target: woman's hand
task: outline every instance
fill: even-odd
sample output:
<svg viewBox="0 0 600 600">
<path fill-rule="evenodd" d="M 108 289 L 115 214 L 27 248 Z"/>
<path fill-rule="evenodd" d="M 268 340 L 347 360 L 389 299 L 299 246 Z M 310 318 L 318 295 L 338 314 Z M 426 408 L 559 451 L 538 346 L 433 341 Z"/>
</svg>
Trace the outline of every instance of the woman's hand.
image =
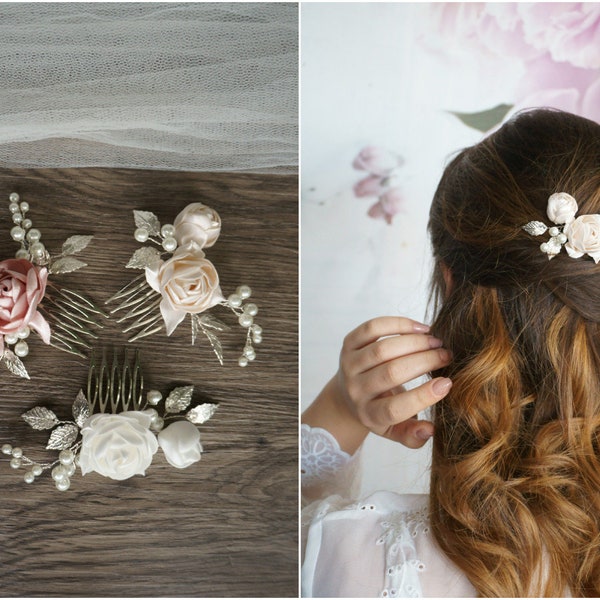
<svg viewBox="0 0 600 600">
<path fill-rule="evenodd" d="M 379 317 L 362 324 L 346 336 L 341 352 L 339 371 L 303 415 L 303 421 L 313 426 L 322 426 L 335 436 L 343 450 L 352 453 L 359 447 L 369 431 L 401 443 L 411 448 L 421 447 L 433 433 L 433 423 L 416 420 L 417 413 L 436 403 L 447 395 L 452 385 L 450 378 L 436 378 L 408 391 L 403 388 L 404 384 L 418 377 L 447 365 L 451 359 L 450 353 L 443 348 L 440 340 L 428 334 L 429 326 L 401 317 Z"/>
</svg>

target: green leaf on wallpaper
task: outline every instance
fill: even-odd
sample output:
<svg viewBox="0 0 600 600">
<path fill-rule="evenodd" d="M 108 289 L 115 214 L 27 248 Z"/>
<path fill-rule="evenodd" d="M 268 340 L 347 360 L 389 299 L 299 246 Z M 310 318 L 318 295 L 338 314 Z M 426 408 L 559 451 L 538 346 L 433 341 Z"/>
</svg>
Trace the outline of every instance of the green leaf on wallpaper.
<svg viewBox="0 0 600 600">
<path fill-rule="evenodd" d="M 478 130 L 482 132 L 486 132 L 496 125 L 499 124 L 513 106 L 505 104 L 500 104 L 493 108 L 482 112 L 470 113 L 450 112 L 465 124 L 470 127 Z"/>
</svg>

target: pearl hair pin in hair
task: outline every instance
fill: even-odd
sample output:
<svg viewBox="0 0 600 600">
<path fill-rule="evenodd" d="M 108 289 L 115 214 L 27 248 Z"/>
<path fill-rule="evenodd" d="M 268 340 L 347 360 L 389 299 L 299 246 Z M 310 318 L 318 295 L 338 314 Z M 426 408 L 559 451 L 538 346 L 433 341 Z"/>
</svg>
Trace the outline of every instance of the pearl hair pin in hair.
<svg viewBox="0 0 600 600">
<path fill-rule="evenodd" d="M 12 373 L 28 379 L 29 375 L 21 359 L 29 354 L 28 338 L 32 329 L 36 332 L 44 343 L 85 358 L 84 351 L 90 348 L 89 339 L 97 336 L 92 329 L 103 326 L 97 318 L 107 316 L 86 297 L 53 282 L 48 276 L 73 272 L 87 265 L 73 256 L 86 248 L 92 239 L 92 235 L 75 235 L 67 238 L 59 252 L 51 254 L 43 244 L 41 231 L 34 227 L 29 213 L 30 207 L 28 203 L 20 200 L 19 194 L 12 192 L 9 197 L 9 208 L 14 225 L 10 231 L 11 238 L 21 245 L 14 257 L 0 261 L 0 360 Z"/>
<path fill-rule="evenodd" d="M 21 447 L 5 444 L 1 448 L 2 453 L 11 457 L 10 465 L 14 470 L 25 469 L 24 482 L 32 483 L 45 472 L 49 470 L 57 490 L 68 491 L 78 466 L 83 475 L 93 472 L 108 478 L 121 481 L 137 475 L 144 476 L 160 446 L 167 461 L 171 466 L 182 469 L 199 461 L 203 450 L 197 426 L 209 420 L 217 409 L 218 404 L 202 403 L 190 409 L 194 386 L 175 387 L 164 400 L 159 390 L 151 390 L 145 395 L 138 351 L 131 365 L 126 352 L 121 364 L 114 353 L 112 365 L 108 366 L 104 354 L 99 366 L 92 355 L 88 374 L 87 391 L 80 390 L 71 407 L 73 420 L 62 421 L 49 407 L 35 406 L 21 416 L 33 429 L 50 431 L 46 450 L 58 452 L 58 456 L 49 462 L 26 456 Z"/>
<path fill-rule="evenodd" d="M 222 345 L 217 333 L 230 328 L 207 311 L 220 304 L 234 313 L 240 326 L 246 330 L 246 339 L 242 354 L 237 363 L 244 368 L 257 357 L 253 345 L 262 342 L 262 329 L 254 320 L 259 308 L 252 302 L 246 302 L 252 294 L 250 286 L 242 285 L 226 298 L 222 293 L 218 273 L 212 262 L 206 258 L 205 250 L 213 246 L 220 235 L 221 219 L 215 210 L 200 203 L 191 203 L 179 213 L 172 224 L 161 225 L 157 216 L 153 212 L 134 210 L 135 238 L 140 243 L 150 242 L 153 246 L 146 245 L 136 250 L 125 267 L 144 270 L 144 274 L 136 277 L 106 302 L 120 301 L 110 312 L 123 314 L 117 321 L 128 323 L 124 331 L 134 334 L 128 341 L 133 342 L 164 329 L 168 337 L 189 314 L 191 323 L 192 345 L 201 333 L 207 338 L 219 361 L 223 365 Z"/>
<path fill-rule="evenodd" d="M 540 221 L 532 221 L 521 227 L 529 234 L 535 236 L 543 235 L 547 230 L 551 238 L 540 245 L 540 250 L 546 254 L 549 260 L 556 256 L 564 246 L 569 256 L 573 258 L 579 258 L 587 254 L 597 263 L 600 261 L 600 215 L 596 214 L 581 215 L 575 219 L 578 208 L 577 200 L 567 193 L 562 192 L 553 194 L 548 198 L 547 216 L 556 225 L 549 227 Z"/>
</svg>

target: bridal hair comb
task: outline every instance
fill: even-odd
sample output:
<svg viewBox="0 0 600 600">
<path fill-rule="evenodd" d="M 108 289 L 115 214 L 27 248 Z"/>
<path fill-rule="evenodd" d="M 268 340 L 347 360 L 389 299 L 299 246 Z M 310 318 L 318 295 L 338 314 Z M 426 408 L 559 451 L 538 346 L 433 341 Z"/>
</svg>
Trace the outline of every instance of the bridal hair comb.
<svg viewBox="0 0 600 600">
<path fill-rule="evenodd" d="M 215 210 L 200 203 L 191 203 L 179 213 L 172 224 L 161 225 L 153 212 L 134 210 L 135 238 L 140 243 L 152 243 L 137 249 L 125 267 L 144 270 L 144 274 L 135 278 L 106 302 L 120 302 L 110 313 L 120 313 L 119 323 L 127 322 L 124 332 L 134 334 L 128 341 L 133 342 L 155 333 L 165 328 L 168 337 L 186 317 L 190 316 L 192 346 L 201 333 L 207 338 L 219 361 L 223 365 L 222 345 L 217 333 L 227 330 L 229 326 L 206 311 L 218 305 L 228 308 L 234 313 L 240 326 L 246 330 L 246 340 L 238 364 L 244 368 L 257 356 L 253 345 L 262 342 L 262 329 L 254 320 L 259 308 L 252 302 L 247 302 L 252 293 L 249 286 L 241 285 L 227 299 L 223 296 L 216 267 L 207 259 L 204 251 L 214 245 L 220 235 L 221 219 Z"/>
<path fill-rule="evenodd" d="M 89 235 L 77 235 L 69 237 L 64 243 L 60 253 L 50 254 L 41 240 L 42 232 L 34 227 L 29 214 L 29 204 L 20 200 L 19 194 L 12 192 L 9 197 L 9 207 L 14 225 L 10 231 L 11 238 L 21 245 L 14 258 L 0 261 L 0 361 L 13 373 L 25 378 L 30 378 L 21 359 L 28 355 L 29 349 L 27 339 L 33 329 L 45 343 L 64 351 L 84 357 L 83 349 L 90 348 L 87 338 L 97 337 L 92 328 L 103 327 L 97 317 L 106 315 L 84 296 L 50 281 L 49 275 L 69 273 L 87 265 L 73 256 L 86 248 L 93 236 Z"/>
<path fill-rule="evenodd" d="M 538 236 L 548 232 L 551 238 L 540 245 L 540 250 L 547 255 L 549 260 L 559 254 L 563 246 L 571 258 L 579 258 L 587 254 L 597 263 L 600 261 L 600 214 L 594 214 L 582 215 L 576 218 L 575 217 L 579 207 L 575 198 L 567 193 L 562 192 L 553 194 L 548 198 L 547 217 L 556 225 L 549 227 L 541 221 L 531 221 L 521 228 L 531 235 Z"/>
<path fill-rule="evenodd" d="M 46 449 L 58 452 L 58 457 L 48 462 L 35 460 L 24 454 L 22 448 L 4 444 L 1 449 L 2 453 L 11 457 L 10 466 L 14 469 L 25 468 L 24 481 L 31 484 L 45 472 L 49 471 L 57 489 L 61 491 L 68 490 L 78 467 L 83 475 L 93 472 L 115 480 L 124 480 L 136 475 L 144 475 L 160 446 L 169 464 L 177 468 L 185 468 L 200 460 L 203 451 L 197 426 L 206 422 L 217 410 L 218 404 L 204 403 L 189 409 L 192 402 L 193 386 L 175 387 L 164 400 L 159 390 L 151 390 L 144 396 L 144 382 L 139 363 L 139 355 L 136 350 L 132 365 L 126 350 L 121 364 L 115 351 L 110 366 L 104 353 L 99 365 L 92 356 L 88 373 L 87 394 L 80 390 L 71 407 L 72 420 L 60 421 L 55 412 L 44 406 L 36 406 L 21 416 L 34 429 L 51 431 Z"/>
</svg>

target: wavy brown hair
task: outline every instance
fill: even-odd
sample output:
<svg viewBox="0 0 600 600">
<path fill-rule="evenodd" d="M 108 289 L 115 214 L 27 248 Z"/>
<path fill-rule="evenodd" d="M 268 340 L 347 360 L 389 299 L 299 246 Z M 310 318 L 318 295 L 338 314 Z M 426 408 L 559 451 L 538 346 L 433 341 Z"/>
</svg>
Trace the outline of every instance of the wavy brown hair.
<svg viewBox="0 0 600 600">
<path fill-rule="evenodd" d="M 535 110 L 521 113 L 478 144 L 459 153 L 446 168 L 432 203 L 429 227 L 437 265 L 433 280 L 435 319 L 433 330 L 453 353 L 453 364 L 436 374 L 451 377 L 455 384 L 447 398 L 436 405 L 431 487 L 431 527 L 441 548 L 464 572 L 482 597 L 560 596 L 567 591 L 576 596 L 600 596 L 600 267 L 588 256 L 573 260 L 564 250 L 550 261 L 538 246 L 547 236 L 533 237 L 520 228 L 533 219 L 549 223 L 546 210 L 549 195 L 564 191 L 578 199 L 579 215 L 600 213 L 600 124 L 561 111 Z M 449 286 L 445 286 L 444 269 L 451 274 Z"/>
</svg>

